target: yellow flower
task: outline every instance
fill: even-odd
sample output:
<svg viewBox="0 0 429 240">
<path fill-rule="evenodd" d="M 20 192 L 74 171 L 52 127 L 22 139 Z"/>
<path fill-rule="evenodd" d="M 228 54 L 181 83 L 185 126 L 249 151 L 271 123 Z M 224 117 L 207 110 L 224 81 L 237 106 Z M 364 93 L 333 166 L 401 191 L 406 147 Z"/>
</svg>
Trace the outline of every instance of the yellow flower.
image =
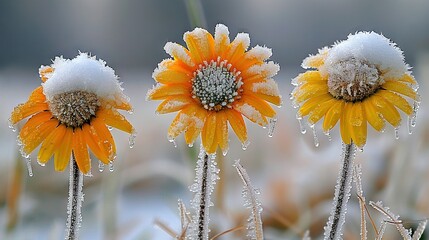
<svg viewBox="0 0 429 240">
<path fill-rule="evenodd" d="M 317 55 L 307 57 L 303 62 L 302 67 L 315 69 L 301 74 L 292 81 L 295 86 L 292 96 L 295 105 L 299 107 L 297 118 L 308 117 L 308 121 L 311 126 L 323 118 L 323 129 L 327 134 L 340 120 L 340 130 L 343 142 L 349 145 L 352 141 L 359 147 L 364 147 L 367 137 L 367 122 L 377 131 L 383 131 L 386 121 L 396 129 L 401 125 L 401 116 L 397 109 L 401 110 L 410 117 L 410 125 L 414 125 L 415 115 L 417 110 L 419 98 L 417 91 L 417 83 L 409 71 L 409 66 L 404 62 L 404 58 L 400 49 L 388 39 L 381 35 L 371 32 L 360 32 L 349 36 L 347 40 L 337 43 L 333 47 L 320 49 Z M 414 101 L 413 107 L 406 99 Z"/>
<path fill-rule="evenodd" d="M 43 84 L 32 92 L 27 102 L 16 107 L 11 114 L 10 123 L 14 124 L 26 118 L 30 117 L 21 130 L 18 137 L 23 155 L 28 155 L 40 145 L 37 158 L 38 162 L 43 166 L 54 154 L 54 165 L 56 171 L 63 171 L 69 163 L 72 153 L 82 173 L 89 173 L 91 166 L 88 147 L 101 162 L 107 164 L 114 160 L 116 155 L 116 149 L 114 140 L 107 126 L 111 126 L 132 134 L 134 130 L 132 126 L 116 109 L 131 110 L 128 98 L 123 94 L 113 70 L 101 61 L 82 53 L 73 60 L 56 58 L 51 66 L 42 66 L 39 71 Z"/>
<path fill-rule="evenodd" d="M 276 113 L 267 102 L 277 105 L 282 104 L 277 85 L 272 78 L 279 71 L 279 67 L 276 63 L 266 61 L 272 54 L 271 50 L 265 47 L 257 46 L 248 51 L 250 40 L 248 34 L 239 33 L 234 40 L 230 42 L 228 28 L 220 23 L 216 27 L 214 37 L 204 29 L 198 28 L 184 34 L 187 49 L 176 43 L 168 42 L 163 49 L 174 58 L 162 61 L 154 71 L 153 77 L 158 83 L 146 96 L 151 100 L 164 100 L 157 108 L 157 113 L 167 113 L 179 111 L 168 130 L 168 137 L 172 142 L 180 133 L 184 132 L 186 142 L 191 145 L 201 132 L 202 143 L 207 153 L 214 153 L 219 145 L 225 155 L 228 148 L 228 121 L 241 143 L 246 144 L 247 140 L 247 131 L 242 115 L 262 126 L 267 126 L 269 118 L 275 118 Z"/>
</svg>

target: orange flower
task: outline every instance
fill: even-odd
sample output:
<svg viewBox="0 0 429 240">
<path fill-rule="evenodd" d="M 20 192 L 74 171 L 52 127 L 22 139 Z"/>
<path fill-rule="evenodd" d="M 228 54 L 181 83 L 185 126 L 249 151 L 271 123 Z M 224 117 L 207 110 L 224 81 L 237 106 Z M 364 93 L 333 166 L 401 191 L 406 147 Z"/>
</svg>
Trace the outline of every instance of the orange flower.
<svg viewBox="0 0 429 240">
<path fill-rule="evenodd" d="M 149 100 L 164 100 L 157 108 L 158 113 L 167 113 L 179 111 L 168 130 L 168 137 L 172 142 L 180 133 L 184 132 L 186 142 L 191 145 L 201 133 L 202 143 L 207 153 L 214 153 L 219 145 L 225 155 L 228 148 L 228 122 L 241 142 L 245 145 L 247 144 L 247 131 L 242 115 L 262 126 L 268 125 L 268 119 L 276 118 L 276 113 L 267 102 L 277 105 L 281 105 L 281 98 L 279 94 L 277 85 L 272 78 L 279 71 L 279 67 L 276 63 L 266 61 L 272 54 L 271 50 L 265 47 L 257 46 L 248 51 L 250 40 L 248 34 L 239 33 L 234 40 L 230 42 L 228 28 L 220 23 L 216 27 L 214 37 L 204 29 L 198 28 L 184 34 L 184 40 L 187 45 L 187 49 L 176 43 L 168 42 L 163 49 L 174 58 L 162 61 L 154 71 L 153 78 L 159 83 L 146 95 Z"/>
<path fill-rule="evenodd" d="M 67 60 L 57 57 L 51 66 L 42 66 L 39 71 L 43 84 L 32 92 L 27 102 L 16 107 L 11 114 L 10 123 L 14 124 L 26 118 L 30 117 L 19 133 L 18 139 L 22 146 L 21 152 L 27 156 L 41 144 L 37 159 L 42 166 L 54 155 L 54 162 L 55 170 L 62 171 L 66 168 L 72 153 L 82 173 L 88 173 L 91 168 L 90 158 L 88 151 L 88 146 L 94 155 L 103 163 L 107 164 L 114 160 L 116 155 L 116 149 L 114 140 L 107 126 L 111 126 L 132 134 L 134 130 L 132 126 L 116 109 L 131 111 L 131 107 L 126 96 L 123 94 L 113 70 L 101 61 L 82 53 L 73 60 Z"/>
</svg>

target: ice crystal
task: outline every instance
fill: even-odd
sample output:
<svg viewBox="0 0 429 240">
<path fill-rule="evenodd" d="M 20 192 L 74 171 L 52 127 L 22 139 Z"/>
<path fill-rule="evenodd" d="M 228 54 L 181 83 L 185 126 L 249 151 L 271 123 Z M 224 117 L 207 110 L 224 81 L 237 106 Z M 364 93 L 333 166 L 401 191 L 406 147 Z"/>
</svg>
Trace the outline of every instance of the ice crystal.
<svg viewBox="0 0 429 240">
<path fill-rule="evenodd" d="M 218 175 L 219 171 L 214 160 L 216 155 L 208 155 L 205 151 L 202 145 L 201 146 L 197 164 L 195 182 L 190 186 L 190 190 L 194 193 L 194 197 L 191 201 L 191 206 L 195 211 L 192 217 L 186 239 L 193 240 L 208 240 L 210 230 L 209 227 L 209 207 L 213 205 L 210 198 L 217 180 L 219 179 Z"/>
<path fill-rule="evenodd" d="M 263 240 L 263 232 L 261 215 L 262 209 L 261 203 L 257 197 L 259 191 L 254 188 L 251 183 L 250 178 L 245 170 L 240 163 L 240 160 L 237 160 L 234 165 L 240 177 L 243 182 L 243 187 L 242 194 L 244 201 L 244 206 L 252 211 L 248 219 L 248 223 L 247 227 L 249 239 L 256 240 Z"/>
</svg>

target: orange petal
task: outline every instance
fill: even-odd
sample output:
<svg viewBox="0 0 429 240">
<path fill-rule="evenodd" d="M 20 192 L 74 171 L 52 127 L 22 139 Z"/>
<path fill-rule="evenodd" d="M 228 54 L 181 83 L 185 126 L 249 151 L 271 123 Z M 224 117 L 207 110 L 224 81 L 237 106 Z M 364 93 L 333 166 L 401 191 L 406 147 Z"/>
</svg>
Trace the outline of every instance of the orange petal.
<svg viewBox="0 0 429 240">
<path fill-rule="evenodd" d="M 116 110 L 112 108 L 109 109 L 101 108 L 96 113 L 97 117 L 103 118 L 106 124 L 110 126 L 121 130 L 128 133 L 132 133 L 134 132 L 134 128 L 133 127 L 127 120 L 123 115 Z"/>
<path fill-rule="evenodd" d="M 102 118 L 96 117 L 92 119 L 90 123 L 99 139 L 99 140 L 98 144 L 104 153 L 105 156 L 108 156 L 109 161 L 113 161 L 115 159 L 116 155 L 116 147 L 115 142 L 110 132 Z"/>
<path fill-rule="evenodd" d="M 23 104 L 21 104 L 14 108 L 10 120 L 12 124 L 15 124 L 25 118 L 39 112 L 43 111 L 48 110 L 48 104 L 46 103 L 30 102 L 30 101 Z"/>
<path fill-rule="evenodd" d="M 218 113 L 217 111 L 216 124 L 216 136 L 217 142 L 224 154 L 225 153 L 228 151 L 228 132 L 227 117 L 225 113 L 225 111 L 219 111 Z M 213 150 L 216 151 L 216 149 Z"/>
<path fill-rule="evenodd" d="M 29 119 L 22 128 L 19 134 L 19 137 L 22 138 L 26 138 L 27 134 L 28 135 L 35 131 L 33 130 L 35 129 L 42 124 L 48 121 L 52 118 L 52 114 L 48 111 L 43 111 L 45 112 L 41 112 L 34 115 L 30 118 Z"/>
<path fill-rule="evenodd" d="M 100 139 L 95 131 L 93 127 L 88 124 L 84 124 L 82 128 L 82 131 L 84 139 L 86 143 L 91 150 L 92 152 L 97 158 L 98 159 L 105 164 L 109 164 L 109 158 L 107 154 L 109 154 L 104 151 L 104 147 L 102 147 L 102 143 Z"/>
<path fill-rule="evenodd" d="M 184 35 L 184 39 L 191 54 L 193 60 L 197 65 L 202 64 L 204 60 L 208 62 L 214 58 L 214 40 L 211 34 L 205 30 L 200 28 L 196 28 L 191 32 L 186 32 Z"/>
<path fill-rule="evenodd" d="M 48 66 L 41 66 L 39 69 L 39 74 L 41 78 L 42 82 L 46 82 L 46 79 L 47 81 L 49 75 L 53 73 L 52 72 L 55 70 L 52 67 Z"/>
<path fill-rule="evenodd" d="M 282 100 L 281 96 L 272 96 L 264 94 L 258 93 L 254 93 L 255 96 L 278 106 L 282 105 Z"/>
<path fill-rule="evenodd" d="M 210 154 L 214 153 L 216 149 L 214 149 L 214 151 L 212 146 L 214 141 L 215 141 L 216 125 L 216 119 L 217 115 L 216 112 L 211 112 L 206 118 L 206 120 L 202 129 L 201 138 L 202 136 L 202 143 L 207 153 Z"/>
<path fill-rule="evenodd" d="M 224 55 L 224 59 L 227 59 L 229 63 L 233 65 L 236 69 L 241 71 L 246 70 L 241 66 L 240 62 L 245 62 L 244 54 L 250 44 L 250 39 L 248 34 L 246 33 L 238 33 L 235 39 L 230 44 L 228 50 Z"/>
<path fill-rule="evenodd" d="M 55 152 L 54 161 L 54 167 L 56 171 L 63 171 L 66 167 L 70 161 L 71 153 L 72 153 L 73 135 L 73 129 L 71 128 L 67 128 L 65 132 L 64 136 L 61 141 L 61 143 L 59 147 Z"/>
<path fill-rule="evenodd" d="M 243 144 L 247 142 L 247 131 L 245 123 L 243 118 L 241 114 L 235 110 L 231 109 L 228 109 L 224 111 L 226 115 L 230 125 L 237 136 L 238 138 Z"/>
<path fill-rule="evenodd" d="M 38 162 L 42 164 L 44 164 L 50 159 L 54 152 L 56 150 L 62 145 L 62 141 L 67 129 L 66 125 L 61 124 L 53 130 L 52 131 L 46 138 L 43 142 L 38 153 Z"/>
<path fill-rule="evenodd" d="M 182 109 L 187 106 L 193 102 L 192 98 L 182 95 L 175 95 L 167 98 L 157 107 L 156 112 L 159 114 L 163 114 L 178 111 Z"/>
<path fill-rule="evenodd" d="M 262 126 L 266 126 L 268 123 L 268 122 L 265 116 L 254 107 L 243 101 L 239 101 L 241 102 L 234 102 L 233 109 L 234 109 L 239 112 L 245 116 L 250 120 L 253 122 L 258 124 Z"/>
<path fill-rule="evenodd" d="M 75 160 L 81 172 L 85 174 L 89 172 L 91 168 L 91 164 L 89 156 L 88 150 L 83 131 L 81 128 L 75 128 L 74 130 L 73 143 L 73 152 Z"/>
<path fill-rule="evenodd" d="M 164 49 L 170 56 L 174 57 L 174 59 L 183 63 L 190 67 L 194 67 L 195 65 L 191 58 L 191 53 L 186 49 L 182 46 L 176 43 L 169 42 L 168 41 L 164 47 Z"/>
<path fill-rule="evenodd" d="M 159 63 L 157 68 L 154 71 L 152 75 L 153 78 L 160 83 L 165 84 L 185 83 L 189 83 L 193 77 L 192 72 L 188 70 L 183 68 L 177 61 L 174 61 L 170 59 L 166 59 Z"/>
<path fill-rule="evenodd" d="M 58 126 L 59 122 L 54 119 L 52 119 L 47 121 L 32 129 L 31 128 L 31 133 L 24 135 L 20 136 L 20 140 L 21 140 L 24 146 L 22 150 L 27 154 L 29 154 L 38 146 L 43 142 L 52 131 L 52 129 L 54 129 Z"/>
<path fill-rule="evenodd" d="M 244 102 L 245 102 L 252 106 L 258 111 L 262 114 L 267 117 L 272 118 L 276 116 L 276 113 L 272 107 L 266 102 L 256 97 L 252 94 L 245 94 L 247 95 L 242 95 L 242 97 L 241 101 Z"/>
<path fill-rule="evenodd" d="M 174 139 L 184 131 L 186 131 L 190 124 L 190 123 L 196 112 L 198 107 L 194 105 L 189 105 L 180 111 L 172 122 L 168 130 L 168 135 L 169 139 Z"/>
<path fill-rule="evenodd" d="M 222 56 L 224 51 L 226 50 L 230 43 L 229 35 L 229 31 L 227 27 L 225 25 L 221 24 L 217 24 L 215 28 L 215 35 L 214 40 L 215 38 L 215 51 L 216 55 L 221 56 Z"/>
<path fill-rule="evenodd" d="M 309 116 L 308 121 L 310 124 L 314 124 L 320 120 L 327 112 L 337 100 L 331 97 L 331 99 L 322 103 L 318 106 L 311 112 Z"/>
<path fill-rule="evenodd" d="M 190 95 L 191 91 L 189 86 L 182 84 L 170 84 L 166 85 L 160 84 L 148 91 L 147 95 L 147 99 L 150 100 L 161 100 L 173 95 Z"/>
<path fill-rule="evenodd" d="M 186 143 L 190 145 L 194 143 L 195 140 L 201 132 L 202 128 L 203 128 L 205 119 L 207 114 L 207 111 L 197 108 L 196 107 L 196 112 L 194 117 L 192 117 L 188 126 L 188 127 L 185 132 L 185 139 Z"/>
</svg>

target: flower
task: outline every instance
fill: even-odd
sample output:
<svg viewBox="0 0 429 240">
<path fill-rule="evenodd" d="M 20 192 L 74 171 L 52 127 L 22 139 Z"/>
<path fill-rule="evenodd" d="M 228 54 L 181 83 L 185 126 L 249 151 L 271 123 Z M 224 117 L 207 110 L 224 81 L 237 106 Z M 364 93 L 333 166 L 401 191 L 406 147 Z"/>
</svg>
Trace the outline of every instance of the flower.
<svg viewBox="0 0 429 240">
<path fill-rule="evenodd" d="M 123 93 L 113 69 L 107 66 L 105 62 L 92 57 L 85 53 L 80 53 L 77 57 L 71 60 L 60 57 L 55 58 L 51 66 L 42 66 L 39 70 L 40 76 L 43 83 L 32 92 L 27 102 L 14 108 L 9 123 L 14 124 L 26 118 L 30 117 L 20 131 L 18 138 L 23 155 L 27 156 L 41 144 L 37 158 L 38 162 L 43 166 L 54 154 L 54 162 L 55 170 L 62 171 L 66 168 L 72 153 L 82 173 L 89 173 L 91 166 L 88 147 L 97 158 L 106 165 L 115 159 L 116 153 L 115 141 L 106 125 L 117 128 L 133 135 L 134 130 L 131 124 L 116 109 L 132 111 L 129 99 Z"/>
<path fill-rule="evenodd" d="M 373 32 L 359 32 L 353 35 L 349 35 L 347 40 L 337 43 L 330 48 L 326 47 L 320 50 L 317 55 L 307 57 L 303 62 L 303 68 L 312 68 L 317 70 L 310 70 L 297 76 L 293 81 L 295 88 L 292 93 L 293 104 L 300 108 L 297 114 L 298 119 L 308 116 L 308 123 L 312 126 L 324 116 L 323 129 L 327 134 L 340 120 L 340 130 L 343 142 L 349 144 L 353 141 L 357 146 L 362 148 L 366 144 L 368 122 L 376 131 L 384 131 L 386 121 L 397 129 L 401 123 L 401 116 L 397 109 L 401 110 L 410 117 L 410 125 L 414 125 L 415 117 L 418 106 L 419 97 L 417 91 L 418 85 L 404 60 L 402 52 L 393 42 L 383 36 Z M 414 101 L 413 107 L 406 99 Z"/>
<path fill-rule="evenodd" d="M 163 100 L 156 111 L 161 114 L 179 111 L 168 130 L 168 137 L 172 142 L 180 133 L 184 132 L 185 140 L 190 146 L 201 133 L 202 143 L 206 152 L 210 154 L 216 152 L 218 145 L 226 155 L 228 147 L 228 121 L 244 147 L 247 143 L 247 131 L 242 115 L 262 126 L 266 126 L 269 119 L 275 118 L 276 113 L 267 102 L 277 105 L 282 104 L 277 85 L 272 78 L 279 70 L 279 65 L 267 60 L 272 54 L 271 48 L 257 46 L 248 51 L 250 40 L 247 33 L 239 33 L 234 40 L 230 43 L 228 27 L 218 23 L 215 29 L 214 37 L 204 29 L 198 28 L 184 34 L 184 40 L 187 45 L 187 49 L 176 43 L 168 42 L 163 49 L 173 58 L 163 60 L 154 71 L 153 77 L 158 83 L 154 88 L 148 91 L 147 98 L 151 100 Z"/>
</svg>

